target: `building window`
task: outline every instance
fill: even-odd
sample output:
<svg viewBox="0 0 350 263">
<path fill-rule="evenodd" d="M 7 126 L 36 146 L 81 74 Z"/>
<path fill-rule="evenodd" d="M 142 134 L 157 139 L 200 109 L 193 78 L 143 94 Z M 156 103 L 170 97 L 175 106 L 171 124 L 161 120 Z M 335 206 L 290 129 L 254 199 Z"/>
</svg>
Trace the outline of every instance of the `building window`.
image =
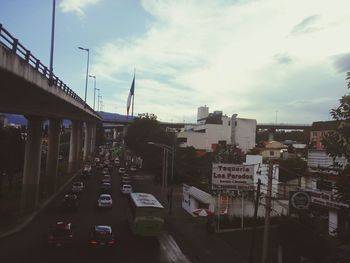
<svg viewBox="0 0 350 263">
<path fill-rule="evenodd" d="M 230 126 L 230 121 L 228 121 L 228 126 Z"/>
<path fill-rule="evenodd" d="M 270 151 L 270 156 L 274 156 L 274 151 Z"/>
</svg>

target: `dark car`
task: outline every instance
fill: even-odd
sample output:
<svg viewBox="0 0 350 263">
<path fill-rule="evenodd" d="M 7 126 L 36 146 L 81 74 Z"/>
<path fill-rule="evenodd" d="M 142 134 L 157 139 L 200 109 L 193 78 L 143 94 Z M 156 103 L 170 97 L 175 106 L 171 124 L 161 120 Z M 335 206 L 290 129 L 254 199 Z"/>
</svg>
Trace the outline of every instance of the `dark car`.
<svg viewBox="0 0 350 263">
<path fill-rule="evenodd" d="M 51 246 L 56 247 L 67 246 L 71 246 L 73 242 L 73 237 L 72 224 L 69 222 L 56 222 L 55 224 L 51 226 L 50 231 L 48 238 L 48 245 Z"/>
<path fill-rule="evenodd" d="M 111 189 L 112 187 L 110 183 L 104 182 L 105 183 L 101 183 L 99 192 L 102 193 L 106 193 L 110 194 L 111 193 Z"/>
<path fill-rule="evenodd" d="M 78 196 L 74 193 L 67 193 L 63 198 L 63 207 L 68 210 L 77 210 L 78 206 Z"/>
<path fill-rule="evenodd" d="M 112 227 L 108 225 L 97 225 L 93 227 L 92 227 L 90 235 L 90 245 L 95 247 L 100 246 L 114 246 L 116 242 L 115 241 L 114 232 L 113 234 Z"/>
</svg>

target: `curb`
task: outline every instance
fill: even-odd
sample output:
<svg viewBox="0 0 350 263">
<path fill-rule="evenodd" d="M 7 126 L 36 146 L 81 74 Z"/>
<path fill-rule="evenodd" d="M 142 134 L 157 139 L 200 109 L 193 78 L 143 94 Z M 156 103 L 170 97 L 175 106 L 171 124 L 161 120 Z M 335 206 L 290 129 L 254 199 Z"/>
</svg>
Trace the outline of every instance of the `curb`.
<svg viewBox="0 0 350 263">
<path fill-rule="evenodd" d="M 41 211 L 59 195 L 67 185 L 71 183 L 73 179 L 77 177 L 79 174 L 81 169 L 79 169 L 71 178 L 67 180 L 67 182 L 62 185 L 52 196 L 41 204 L 36 211 L 29 215 L 20 223 L 12 229 L 0 234 L 0 239 L 1 239 L 14 234 L 24 229 L 28 224 L 32 222 Z"/>
</svg>

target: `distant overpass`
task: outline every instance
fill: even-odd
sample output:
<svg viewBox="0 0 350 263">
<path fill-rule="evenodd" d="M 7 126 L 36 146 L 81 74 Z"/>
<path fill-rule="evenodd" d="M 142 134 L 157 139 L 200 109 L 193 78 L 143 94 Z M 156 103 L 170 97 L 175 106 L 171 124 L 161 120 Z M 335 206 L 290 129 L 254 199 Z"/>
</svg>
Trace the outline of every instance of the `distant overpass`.
<svg viewBox="0 0 350 263">
<path fill-rule="evenodd" d="M 283 123 L 258 123 L 257 126 L 257 130 L 262 129 L 271 129 L 276 130 L 280 129 L 287 130 L 303 130 L 311 128 L 312 124 L 301 124 Z"/>
</svg>

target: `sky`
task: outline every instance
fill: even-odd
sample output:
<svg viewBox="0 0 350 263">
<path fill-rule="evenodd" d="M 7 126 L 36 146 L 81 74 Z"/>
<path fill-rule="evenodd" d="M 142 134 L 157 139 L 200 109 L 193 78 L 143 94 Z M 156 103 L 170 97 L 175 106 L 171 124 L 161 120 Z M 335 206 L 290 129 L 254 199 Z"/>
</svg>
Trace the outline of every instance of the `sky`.
<svg viewBox="0 0 350 263">
<path fill-rule="evenodd" d="M 237 113 L 238 117 L 256 119 L 258 123 L 295 123 L 310 124 L 314 121 L 330 120 L 329 110 L 338 106 L 340 97 L 348 93 L 345 77 L 350 68 L 350 0 L 342 0 L 185 0 L 56 0 L 54 63 L 54 74 L 84 99 L 87 53 L 77 47 L 90 48 L 89 74 L 96 76 L 96 88 L 100 89 L 104 111 L 126 114 L 126 103 L 135 71 L 134 115 L 141 113 L 155 113 L 160 121 L 179 122 L 196 122 L 197 107 L 207 105 L 211 112 L 218 110 L 229 116 Z M 0 23 L 44 64 L 49 65 L 53 0 L 0 0 Z M 94 79 L 89 77 L 87 101 L 92 108 L 94 97 Z M 97 91 L 95 105 L 97 109 Z"/>
</svg>

